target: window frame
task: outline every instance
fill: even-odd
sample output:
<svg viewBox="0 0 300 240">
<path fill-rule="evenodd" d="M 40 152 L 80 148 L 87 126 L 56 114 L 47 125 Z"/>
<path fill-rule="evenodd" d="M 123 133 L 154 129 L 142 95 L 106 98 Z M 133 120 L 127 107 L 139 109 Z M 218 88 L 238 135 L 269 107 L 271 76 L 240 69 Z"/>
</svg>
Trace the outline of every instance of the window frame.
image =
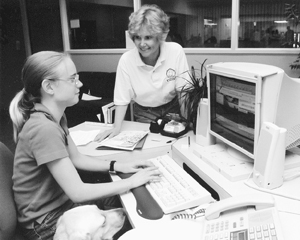
<svg viewBox="0 0 300 240">
<path fill-rule="evenodd" d="M 291 55 L 296 55 L 298 54 L 295 48 L 288 49 L 286 48 L 238 48 L 238 30 L 239 8 L 239 0 L 232 0 L 232 10 L 231 43 L 231 48 L 184 48 L 185 53 L 193 55 L 194 54 L 224 54 L 229 55 L 239 54 L 237 55 L 246 54 L 253 54 L 270 55 L 274 54 Z M 68 20 L 67 13 L 66 0 L 59 0 L 60 6 L 61 21 L 63 42 L 64 50 L 72 54 L 121 54 L 129 50 L 125 48 L 111 49 L 70 49 L 69 33 Z M 141 0 L 133 0 L 134 11 L 141 7 Z"/>
</svg>

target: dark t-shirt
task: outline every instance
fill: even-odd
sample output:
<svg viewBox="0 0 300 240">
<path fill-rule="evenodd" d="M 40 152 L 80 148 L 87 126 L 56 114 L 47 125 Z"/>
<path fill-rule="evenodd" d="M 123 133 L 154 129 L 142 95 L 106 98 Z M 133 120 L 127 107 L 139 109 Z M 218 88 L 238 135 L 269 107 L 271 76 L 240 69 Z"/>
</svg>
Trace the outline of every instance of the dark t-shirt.
<svg viewBox="0 0 300 240">
<path fill-rule="evenodd" d="M 69 199 L 48 170 L 46 163 L 70 156 L 67 150 L 67 135 L 69 134 L 65 117 L 64 115 L 59 123 L 55 122 L 48 109 L 41 104 L 35 104 L 35 111 L 30 117 L 24 125 L 22 130 L 19 135 L 19 139 L 17 143 L 14 162 L 13 185 L 14 195 L 18 211 L 18 220 L 24 228 L 31 228 L 32 224 L 35 220 L 39 221 L 50 211 L 62 205 Z"/>
</svg>

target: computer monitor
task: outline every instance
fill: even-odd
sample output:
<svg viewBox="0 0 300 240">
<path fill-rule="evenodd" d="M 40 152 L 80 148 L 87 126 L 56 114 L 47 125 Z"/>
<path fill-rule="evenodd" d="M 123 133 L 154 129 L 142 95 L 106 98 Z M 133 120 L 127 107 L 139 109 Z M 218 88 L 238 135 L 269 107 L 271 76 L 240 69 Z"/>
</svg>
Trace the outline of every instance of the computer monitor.
<svg viewBox="0 0 300 240">
<path fill-rule="evenodd" d="M 208 96 L 209 133 L 228 146 L 228 151 L 232 151 L 236 153 L 241 153 L 238 157 L 253 160 L 255 155 L 256 150 L 261 127 L 264 122 L 270 122 L 287 129 L 287 135 L 286 148 L 290 148 L 299 145 L 300 133 L 300 109 L 298 101 L 300 94 L 300 80 L 291 78 L 286 75 L 283 70 L 278 67 L 262 64 L 239 62 L 224 62 L 213 64 L 207 66 Z"/>
</svg>

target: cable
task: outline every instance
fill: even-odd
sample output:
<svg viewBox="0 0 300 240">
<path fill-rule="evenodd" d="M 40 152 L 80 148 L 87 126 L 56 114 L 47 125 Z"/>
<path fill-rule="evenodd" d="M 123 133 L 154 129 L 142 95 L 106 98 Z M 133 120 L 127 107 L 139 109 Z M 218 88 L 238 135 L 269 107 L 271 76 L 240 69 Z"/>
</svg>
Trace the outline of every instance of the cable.
<svg viewBox="0 0 300 240">
<path fill-rule="evenodd" d="M 176 215 L 172 218 L 172 220 L 181 219 L 188 219 L 195 220 L 197 218 L 201 217 L 205 215 L 205 208 L 202 208 L 196 211 L 196 212 L 192 214 L 188 213 L 180 213 Z"/>
</svg>

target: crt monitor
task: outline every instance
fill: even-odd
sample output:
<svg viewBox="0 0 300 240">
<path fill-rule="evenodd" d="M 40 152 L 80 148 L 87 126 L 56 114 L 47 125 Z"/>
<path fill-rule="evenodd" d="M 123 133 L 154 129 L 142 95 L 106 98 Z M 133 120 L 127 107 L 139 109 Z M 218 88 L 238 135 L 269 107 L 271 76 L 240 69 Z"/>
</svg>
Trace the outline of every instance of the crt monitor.
<svg viewBox="0 0 300 240">
<path fill-rule="evenodd" d="M 293 79 L 287 76 L 282 69 L 277 67 L 263 64 L 236 62 L 223 62 L 214 64 L 207 66 L 209 121 L 209 132 L 219 140 L 223 142 L 228 146 L 228 150 L 234 150 L 253 161 L 257 147 L 258 138 L 263 122 L 270 122 L 287 129 L 287 135 L 286 148 L 293 147 L 299 145 L 300 133 L 300 108 L 297 102 L 300 95 L 300 83 L 299 79 Z"/>
</svg>

